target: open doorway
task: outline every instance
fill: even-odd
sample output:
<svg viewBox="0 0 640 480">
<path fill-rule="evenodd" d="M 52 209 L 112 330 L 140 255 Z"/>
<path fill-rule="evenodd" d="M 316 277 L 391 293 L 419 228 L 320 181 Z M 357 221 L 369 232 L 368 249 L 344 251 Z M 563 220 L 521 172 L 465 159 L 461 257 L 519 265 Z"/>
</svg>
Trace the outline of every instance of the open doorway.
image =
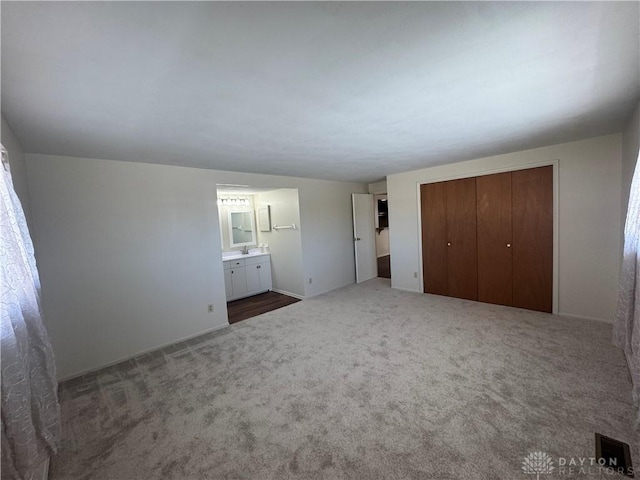
<svg viewBox="0 0 640 480">
<path fill-rule="evenodd" d="M 297 302 L 304 297 L 304 278 L 300 226 L 299 194 L 297 189 L 221 184 L 217 186 L 218 209 L 228 318 L 230 324 Z"/>
<path fill-rule="evenodd" d="M 389 219 L 387 194 L 374 194 L 376 236 L 375 236 L 378 277 L 387 278 L 391 278 L 389 236 Z"/>
<path fill-rule="evenodd" d="M 375 192 L 366 194 L 356 193 L 352 194 L 354 230 L 354 243 L 356 274 L 356 282 L 360 283 L 376 277 L 391 278 L 391 269 L 389 237 L 389 217 L 386 188 L 386 182 L 380 182 L 376 184 L 370 184 L 370 192 L 372 186 L 379 188 Z"/>
</svg>

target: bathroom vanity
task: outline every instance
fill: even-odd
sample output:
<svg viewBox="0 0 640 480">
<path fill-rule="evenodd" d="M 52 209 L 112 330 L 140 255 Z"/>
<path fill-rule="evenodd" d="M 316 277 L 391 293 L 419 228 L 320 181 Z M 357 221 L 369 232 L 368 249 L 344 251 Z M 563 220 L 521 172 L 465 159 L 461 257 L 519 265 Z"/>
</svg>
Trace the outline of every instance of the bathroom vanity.
<svg viewBox="0 0 640 480">
<path fill-rule="evenodd" d="M 233 251 L 232 255 L 223 255 L 224 276 L 225 280 L 226 300 L 230 301 L 250 296 L 269 291 L 272 289 L 272 283 L 270 259 L 270 253 L 251 253 L 243 255 Z"/>
</svg>

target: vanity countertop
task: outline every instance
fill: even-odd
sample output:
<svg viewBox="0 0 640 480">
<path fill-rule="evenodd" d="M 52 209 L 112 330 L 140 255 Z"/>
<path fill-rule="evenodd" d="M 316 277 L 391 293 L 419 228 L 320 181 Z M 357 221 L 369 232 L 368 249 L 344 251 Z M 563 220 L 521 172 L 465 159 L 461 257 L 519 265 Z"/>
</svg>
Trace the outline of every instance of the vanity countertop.
<svg viewBox="0 0 640 480">
<path fill-rule="evenodd" d="M 247 254 L 243 254 L 239 252 L 223 252 L 222 257 L 222 261 L 236 260 L 242 258 L 256 257 L 261 256 L 270 255 L 270 252 L 263 252 L 257 251 L 255 252 L 251 252 Z"/>
</svg>

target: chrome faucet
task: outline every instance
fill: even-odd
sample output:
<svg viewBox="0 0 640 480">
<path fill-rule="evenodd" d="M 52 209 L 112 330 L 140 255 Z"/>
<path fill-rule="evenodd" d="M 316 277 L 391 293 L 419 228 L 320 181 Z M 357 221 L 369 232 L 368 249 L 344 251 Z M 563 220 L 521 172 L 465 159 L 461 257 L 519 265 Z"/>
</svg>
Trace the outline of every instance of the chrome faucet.
<svg viewBox="0 0 640 480">
<path fill-rule="evenodd" d="M 247 255 L 249 254 L 248 245 L 247 247 L 246 245 L 242 248 L 241 252 L 243 255 Z"/>
</svg>

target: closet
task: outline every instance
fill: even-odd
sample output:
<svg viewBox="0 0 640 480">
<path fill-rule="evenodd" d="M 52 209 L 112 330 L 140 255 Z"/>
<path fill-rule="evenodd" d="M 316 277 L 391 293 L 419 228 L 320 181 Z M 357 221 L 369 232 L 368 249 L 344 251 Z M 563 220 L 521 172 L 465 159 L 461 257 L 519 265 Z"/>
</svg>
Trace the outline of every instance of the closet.
<svg viewBox="0 0 640 480">
<path fill-rule="evenodd" d="M 421 201 L 424 292 L 548 312 L 552 312 L 553 244 L 553 166 L 542 167 L 421 185 Z"/>
</svg>

